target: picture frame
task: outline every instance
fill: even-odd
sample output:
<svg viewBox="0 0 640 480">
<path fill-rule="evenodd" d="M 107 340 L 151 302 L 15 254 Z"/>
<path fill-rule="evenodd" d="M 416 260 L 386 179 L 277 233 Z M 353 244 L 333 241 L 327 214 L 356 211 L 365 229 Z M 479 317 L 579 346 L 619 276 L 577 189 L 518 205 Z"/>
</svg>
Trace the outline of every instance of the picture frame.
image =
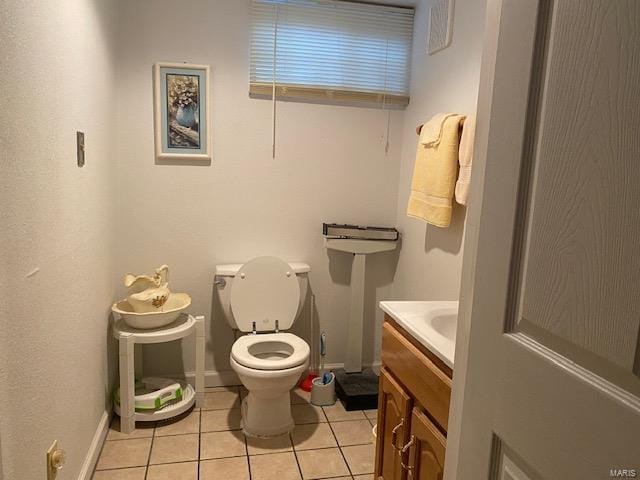
<svg viewBox="0 0 640 480">
<path fill-rule="evenodd" d="M 155 154 L 157 159 L 170 160 L 211 160 L 211 126 L 209 106 L 209 83 L 210 69 L 208 65 L 157 62 L 153 65 L 154 85 L 154 112 Z"/>
</svg>

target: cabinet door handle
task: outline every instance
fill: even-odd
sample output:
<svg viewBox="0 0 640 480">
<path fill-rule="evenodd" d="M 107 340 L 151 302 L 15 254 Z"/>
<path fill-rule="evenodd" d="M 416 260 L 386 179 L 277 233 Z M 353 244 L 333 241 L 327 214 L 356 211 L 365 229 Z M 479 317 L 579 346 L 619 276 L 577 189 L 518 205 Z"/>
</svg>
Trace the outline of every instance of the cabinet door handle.
<svg viewBox="0 0 640 480">
<path fill-rule="evenodd" d="M 404 463 L 404 457 L 406 453 L 415 443 L 415 435 L 411 435 L 411 437 L 409 441 L 399 452 L 401 467 L 409 472 L 413 472 L 414 466 L 415 465 L 410 464 L 414 462 L 409 462 L 409 466 Z"/>
<path fill-rule="evenodd" d="M 397 445 L 397 434 L 399 430 L 403 427 L 404 419 L 403 417 L 398 424 L 392 429 L 392 432 L 391 441 L 394 449 L 399 452 L 401 450 Z"/>
</svg>

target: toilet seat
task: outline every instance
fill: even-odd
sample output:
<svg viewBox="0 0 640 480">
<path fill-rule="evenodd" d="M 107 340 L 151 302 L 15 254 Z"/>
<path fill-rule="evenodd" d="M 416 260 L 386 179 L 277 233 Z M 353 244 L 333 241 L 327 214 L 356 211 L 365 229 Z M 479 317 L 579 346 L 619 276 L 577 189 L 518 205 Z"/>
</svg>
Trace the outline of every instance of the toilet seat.
<svg viewBox="0 0 640 480">
<path fill-rule="evenodd" d="M 284 370 L 302 365 L 308 360 L 310 352 L 309 345 L 302 339 L 290 333 L 271 333 L 269 334 L 245 335 L 236 340 L 231 349 L 231 357 L 239 364 L 245 367 L 257 370 Z"/>
</svg>

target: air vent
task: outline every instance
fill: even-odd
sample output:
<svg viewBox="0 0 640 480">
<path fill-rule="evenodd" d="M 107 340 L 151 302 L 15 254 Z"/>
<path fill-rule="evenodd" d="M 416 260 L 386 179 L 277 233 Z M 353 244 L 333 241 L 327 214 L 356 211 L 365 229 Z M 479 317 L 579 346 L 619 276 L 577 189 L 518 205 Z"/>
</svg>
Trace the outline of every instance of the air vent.
<svg viewBox="0 0 640 480">
<path fill-rule="evenodd" d="M 427 49 L 428 54 L 431 55 L 445 48 L 450 45 L 451 39 L 453 16 L 453 10 L 454 0 L 435 0 L 430 9 L 429 34 Z"/>
</svg>

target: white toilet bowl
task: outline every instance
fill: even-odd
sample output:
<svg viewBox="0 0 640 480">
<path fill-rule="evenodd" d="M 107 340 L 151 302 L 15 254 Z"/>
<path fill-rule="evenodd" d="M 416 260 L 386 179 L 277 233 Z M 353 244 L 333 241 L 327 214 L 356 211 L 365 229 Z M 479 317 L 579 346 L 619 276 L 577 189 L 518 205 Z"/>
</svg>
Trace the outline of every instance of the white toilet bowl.
<svg viewBox="0 0 640 480">
<path fill-rule="evenodd" d="M 296 384 L 308 367 L 310 350 L 308 344 L 294 335 L 287 333 L 274 333 L 272 334 L 246 335 L 238 339 L 233 345 L 230 360 L 231 365 L 248 391 L 248 395 L 244 398 L 242 405 L 242 427 L 246 435 L 264 437 L 277 435 L 289 432 L 293 429 L 294 424 L 291 414 L 289 392 Z"/>
<path fill-rule="evenodd" d="M 250 436 L 267 437 L 290 432 L 294 425 L 291 413 L 290 391 L 308 368 L 310 349 L 307 343 L 295 335 L 280 331 L 290 328 L 296 318 L 302 304 L 300 275 L 309 271 L 308 265 L 300 264 L 291 265 L 275 257 L 260 257 L 232 270 L 233 265 L 219 266 L 217 274 L 225 279 L 222 288 L 228 288 L 227 283 L 234 279 L 226 295 L 219 291 L 223 308 L 230 324 L 246 334 L 237 339 L 231 348 L 230 365 L 249 392 L 242 402 L 242 427 L 245 434 Z"/>
</svg>

